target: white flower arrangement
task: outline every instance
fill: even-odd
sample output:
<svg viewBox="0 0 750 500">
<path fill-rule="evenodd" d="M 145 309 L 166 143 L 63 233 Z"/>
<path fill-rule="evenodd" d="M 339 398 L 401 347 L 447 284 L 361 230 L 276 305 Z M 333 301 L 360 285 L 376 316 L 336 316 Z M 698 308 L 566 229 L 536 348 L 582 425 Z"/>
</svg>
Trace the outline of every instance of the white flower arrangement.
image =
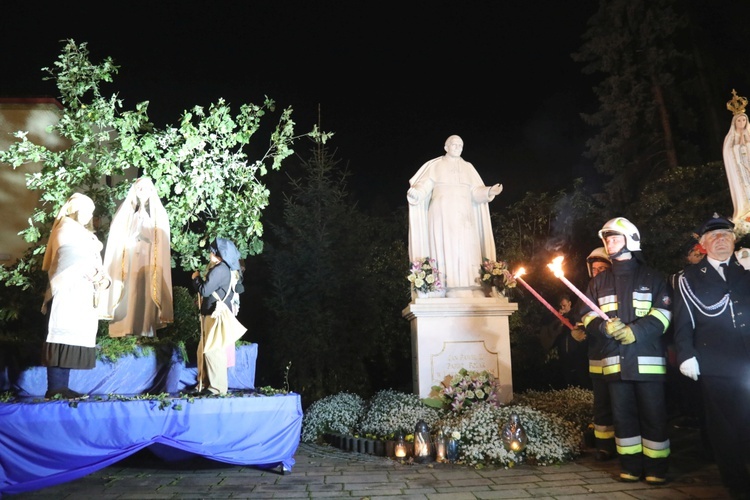
<svg viewBox="0 0 750 500">
<path fill-rule="evenodd" d="M 521 393 L 510 405 L 500 406 L 488 401 L 477 401 L 462 412 L 428 407 L 416 395 L 390 390 L 380 391 L 368 402 L 355 395 L 343 393 L 321 399 L 310 406 L 303 417 L 302 442 L 316 442 L 327 432 L 371 436 L 388 440 L 397 432 L 411 433 L 417 421 L 421 419 L 428 423 L 433 434 L 442 429 L 444 434 L 460 442 L 458 462 L 473 466 L 490 465 L 513 467 L 523 458 L 526 463 L 543 466 L 562 463 L 573 459 L 581 453 L 582 423 L 592 421 L 592 392 L 584 389 L 570 389 L 559 391 Z M 503 427 L 512 413 L 517 414 L 528 437 L 528 445 L 521 456 L 504 448 L 501 435 Z"/>
<path fill-rule="evenodd" d="M 410 270 L 407 278 L 414 290 L 426 293 L 442 290 L 443 286 L 440 277 L 440 273 L 437 267 L 435 259 L 426 256 L 425 258 L 416 260 L 411 263 Z"/>
<path fill-rule="evenodd" d="M 411 434 L 414 430 L 416 423 L 421 419 L 431 427 L 440 417 L 439 411 L 423 404 L 418 395 L 405 393 L 392 390 L 382 390 L 374 395 L 370 401 L 366 412 L 362 420 L 357 426 L 358 433 L 383 439 L 391 438 L 395 433 L 402 431 L 406 434 Z"/>
<path fill-rule="evenodd" d="M 438 423 L 440 427 L 454 428 L 461 435 L 458 461 L 470 466 L 493 465 L 512 467 L 522 460 L 528 463 L 542 466 L 561 463 L 572 459 L 580 454 L 581 433 L 573 423 L 566 421 L 554 414 L 546 414 L 525 406 L 511 405 L 500 407 L 481 401 L 462 413 L 448 415 L 446 419 Z M 501 436 L 503 427 L 512 413 L 517 413 L 528 437 L 528 444 L 522 456 L 505 449 Z"/>
<path fill-rule="evenodd" d="M 462 369 L 455 375 L 448 375 L 439 386 L 433 386 L 427 404 L 437 405 L 457 411 L 461 411 L 475 403 L 485 401 L 495 404 L 499 402 L 500 385 L 496 377 L 487 371 L 478 372 Z"/>
<path fill-rule="evenodd" d="M 301 441 L 306 442 L 317 442 L 325 432 L 335 432 L 345 434 L 353 434 L 357 424 L 365 413 L 366 402 L 358 395 L 343 392 L 329 396 L 314 402 L 303 416 L 302 426 Z"/>
</svg>

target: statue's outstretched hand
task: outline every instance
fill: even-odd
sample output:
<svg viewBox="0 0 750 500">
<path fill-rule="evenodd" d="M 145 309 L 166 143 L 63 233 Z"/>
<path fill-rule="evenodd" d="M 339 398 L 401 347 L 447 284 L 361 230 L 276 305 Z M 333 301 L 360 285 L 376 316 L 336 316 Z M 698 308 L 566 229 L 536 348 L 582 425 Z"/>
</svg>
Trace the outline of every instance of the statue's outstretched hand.
<svg viewBox="0 0 750 500">
<path fill-rule="evenodd" d="M 502 192 L 503 186 L 500 184 L 496 184 L 491 187 L 489 191 L 490 195 L 496 196 L 500 194 Z"/>
</svg>

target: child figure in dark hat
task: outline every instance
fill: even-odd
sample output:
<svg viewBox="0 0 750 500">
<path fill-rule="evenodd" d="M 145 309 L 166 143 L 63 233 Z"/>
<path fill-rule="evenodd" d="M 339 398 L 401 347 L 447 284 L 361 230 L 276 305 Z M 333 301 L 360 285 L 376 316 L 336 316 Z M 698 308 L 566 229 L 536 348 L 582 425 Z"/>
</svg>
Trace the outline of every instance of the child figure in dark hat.
<svg viewBox="0 0 750 500">
<path fill-rule="evenodd" d="M 240 254 L 234 242 L 224 238 L 216 238 L 209 246 L 211 252 L 209 267 L 205 280 L 197 270 L 192 274 L 193 286 L 201 298 L 200 312 L 202 337 L 198 349 L 198 383 L 194 391 L 202 395 L 217 395 L 226 394 L 228 390 L 227 369 L 229 365 L 228 350 L 234 351 L 234 344 L 237 338 L 227 338 L 220 341 L 207 337 L 211 331 L 209 319 L 217 307 L 217 302 L 222 301 L 230 310 L 234 310 L 235 299 L 238 293 L 237 285 L 240 280 Z"/>
</svg>

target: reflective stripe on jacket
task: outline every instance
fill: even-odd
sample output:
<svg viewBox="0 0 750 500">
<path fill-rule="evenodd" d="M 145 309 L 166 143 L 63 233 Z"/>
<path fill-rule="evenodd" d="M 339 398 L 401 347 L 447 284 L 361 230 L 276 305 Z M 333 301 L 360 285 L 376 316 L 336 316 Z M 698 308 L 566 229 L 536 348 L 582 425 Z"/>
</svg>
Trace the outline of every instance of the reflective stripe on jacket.
<svg viewBox="0 0 750 500">
<path fill-rule="evenodd" d="M 589 337 L 589 348 L 590 372 L 592 376 L 628 380 L 648 380 L 661 379 L 665 376 L 667 363 L 664 334 L 671 321 L 671 299 L 665 278 L 662 274 L 634 259 L 623 261 L 615 261 L 612 270 L 600 273 L 590 281 L 586 294 L 603 311 L 611 318 L 618 318 L 633 331 L 636 341 L 626 346 L 606 334 L 604 320 L 584 304 L 581 309 L 582 319 Z"/>
</svg>

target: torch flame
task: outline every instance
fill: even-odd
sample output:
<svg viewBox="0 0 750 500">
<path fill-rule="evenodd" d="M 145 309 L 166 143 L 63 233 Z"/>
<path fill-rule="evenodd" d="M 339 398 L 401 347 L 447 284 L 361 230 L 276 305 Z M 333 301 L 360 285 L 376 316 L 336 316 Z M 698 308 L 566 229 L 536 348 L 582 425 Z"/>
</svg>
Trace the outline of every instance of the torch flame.
<svg viewBox="0 0 750 500">
<path fill-rule="evenodd" d="M 514 278 L 518 278 L 525 274 L 526 272 L 524 268 L 522 267 L 520 268 L 519 268 L 513 276 Z"/>
<path fill-rule="evenodd" d="M 559 278 L 564 277 L 564 273 L 562 269 L 562 261 L 564 260 L 564 256 L 557 256 L 552 262 L 548 264 L 548 268 L 553 272 L 555 276 Z"/>
</svg>

